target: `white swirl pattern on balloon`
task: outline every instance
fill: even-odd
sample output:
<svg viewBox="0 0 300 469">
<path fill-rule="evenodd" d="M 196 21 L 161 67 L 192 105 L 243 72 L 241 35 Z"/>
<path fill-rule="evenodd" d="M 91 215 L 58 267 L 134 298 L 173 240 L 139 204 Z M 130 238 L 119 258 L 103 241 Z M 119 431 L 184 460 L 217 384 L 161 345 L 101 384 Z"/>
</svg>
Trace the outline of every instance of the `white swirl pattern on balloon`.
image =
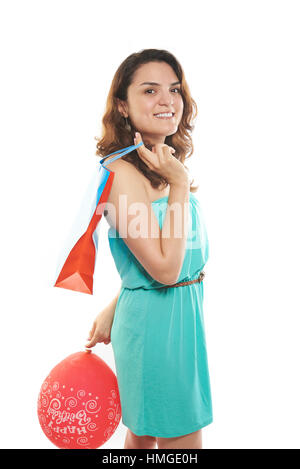
<svg viewBox="0 0 300 469">
<path fill-rule="evenodd" d="M 57 410 L 60 409 L 61 405 L 61 403 L 58 399 L 54 398 L 53 398 L 50 403 L 49 406 L 50 410 L 51 409 Z"/>
<path fill-rule="evenodd" d="M 54 381 L 52 388 L 53 392 L 54 392 L 58 391 L 59 387 L 59 383 L 56 381 L 55 383 Z"/>
<path fill-rule="evenodd" d="M 46 390 L 48 386 L 48 382 L 46 381 L 45 380 L 42 386 L 42 391 L 46 391 Z"/>
<path fill-rule="evenodd" d="M 104 432 L 104 435 L 106 439 L 109 439 L 114 430 L 112 426 L 111 425 L 107 427 Z"/>
<path fill-rule="evenodd" d="M 97 423 L 92 422 L 87 425 L 87 430 L 90 431 L 94 431 L 98 430 L 98 428 L 96 424 Z"/>
<path fill-rule="evenodd" d="M 77 393 L 78 400 L 79 399 L 83 399 L 85 396 L 86 395 L 85 390 L 79 390 Z"/>
<path fill-rule="evenodd" d="M 52 435 L 52 433 L 51 429 L 45 426 L 43 427 L 45 434 L 49 437 L 53 436 Z"/>
<path fill-rule="evenodd" d="M 91 399 L 91 400 L 88 401 L 85 406 L 86 412 L 91 413 L 98 413 L 101 408 L 101 404 L 97 409 L 97 405 L 98 405 L 96 400 Z"/>
<path fill-rule="evenodd" d="M 57 380 L 52 383 L 49 375 L 42 385 L 38 400 L 39 421 L 44 432 L 52 441 L 60 447 L 68 448 L 77 443 L 77 445 L 85 448 L 94 447 L 93 442 L 97 441 L 97 448 L 109 439 L 117 427 L 121 418 L 121 408 L 119 403 L 114 402 L 118 395 L 115 389 L 111 389 L 105 400 L 99 393 L 93 396 L 92 393 L 82 387 L 76 390 L 75 386 L 71 387 L 65 385 Z M 97 432 L 104 423 L 104 430 L 100 444 Z"/>
<path fill-rule="evenodd" d="M 76 407 L 77 405 L 77 400 L 76 398 L 71 396 L 72 397 L 68 397 L 65 401 L 65 407 Z"/>
<path fill-rule="evenodd" d="M 115 416 L 115 410 L 111 408 L 107 409 L 108 411 L 108 419 L 113 419 Z"/>
<path fill-rule="evenodd" d="M 80 445 L 84 446 L 89 444 L 88 438 L 86 437 L 81 437 L 77 438 L 77 443 Z"/>
</svg>

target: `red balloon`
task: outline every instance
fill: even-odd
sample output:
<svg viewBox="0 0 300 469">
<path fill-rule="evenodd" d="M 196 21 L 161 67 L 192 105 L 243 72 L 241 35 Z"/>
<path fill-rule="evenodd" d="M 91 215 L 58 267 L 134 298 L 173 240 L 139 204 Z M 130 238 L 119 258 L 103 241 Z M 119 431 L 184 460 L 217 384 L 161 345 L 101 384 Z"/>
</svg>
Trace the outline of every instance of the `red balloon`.
<svg viewBox="0 0 300 469">
<path fill-rule="evenodd" d="M 70 355 L 54 367 L 43 383 L 38 398 L 38 417 L 42 430 L 52 443 L 62 449 L 80 449 L 84 448 L 95 449 L 101 446 L 112 436 L 119 424 L 121 417 L 121 406 L 118 385 L 116 375 L 104 361 L 88 350 Z"/>
</svg>

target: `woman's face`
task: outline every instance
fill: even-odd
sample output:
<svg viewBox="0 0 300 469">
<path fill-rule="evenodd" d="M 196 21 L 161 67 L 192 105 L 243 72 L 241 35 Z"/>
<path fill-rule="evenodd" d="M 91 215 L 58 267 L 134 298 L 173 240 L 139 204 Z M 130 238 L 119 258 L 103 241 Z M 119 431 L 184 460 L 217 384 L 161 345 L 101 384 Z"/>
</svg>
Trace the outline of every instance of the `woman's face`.
<svg viewBox="0 0 300 469">
<path fill-rule="evenodd" d="M 140 66 L 135 72 L 132 83 L 128 88 L 128 92 L 127 101 L 122 103 L 119 110 L 125 118 L 129 116 L 131 122 L 140 134 L 145 142 L 153 145 L 157 143 L 164 143 L 166 136 L 172 135 L 176 132 L 183 113 L 183 100 L 181 95 L 180 86 L 178 78 L 170 65 L 164 62 L 150 62 Z M 161 113 L 172 113 L 172 117 L 158 117 L 154 115 Z"/>
</svg>

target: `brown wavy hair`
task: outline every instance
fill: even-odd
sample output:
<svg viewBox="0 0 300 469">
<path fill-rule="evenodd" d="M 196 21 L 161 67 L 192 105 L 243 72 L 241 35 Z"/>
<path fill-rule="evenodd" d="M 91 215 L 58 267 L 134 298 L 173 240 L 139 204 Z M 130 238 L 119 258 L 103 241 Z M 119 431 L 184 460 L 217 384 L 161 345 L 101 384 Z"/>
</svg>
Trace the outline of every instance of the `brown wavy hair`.
<svg viewBox="0 0 300 469">
<path fill-rule="evenodd" d="M 171 66 L 181 84 L 181 92 L 184 106 L 181 121 L 175 134 L 166 137 L 165 144 L 174 148 L 176 152 L 174 156 L 189 170 L 184 164 L 186 159 L 191 157 L 194 151 L 191 134 L 194 128 L 193 122 L 197 115 L 197 107 L 196 102 L 192 99 L 186 79 L 182 68 L 176 57 L 166 50 L 154 49 L 144 49 L 139 52 L 129 55 L 120 65 L 114 75 L 107 99 L 105 112 L 102 121 L 102 138 L 94 137 L 98 142 L 96 145 L 97 148 L 96 155 L 102 157 L 106 156 L 123 148 L 132 145 L 135 132 L 137 131 L 128 117 L 131 128 L 129 132 L 125 127 L 125 120 L 118 110 L 118 100 L 127 101 L 127 90 L 132 82 L 133 76 L 137 69 L 143 64 L 150 62 L 165 62 Z M 131 163 L 148 178 L 153 188 L 161 186 L 166 187 L 168 183 L 165 178 L 150 169 L 139 157 L 136 150 L 134 150 L 121 158 Z M 194 179 L 190 183 L 190 192 L 196 192 L 200 186 L 192 186 Z M 144 141 L 144 145 L 151 151 L 152 147 Z"/>
</svg>

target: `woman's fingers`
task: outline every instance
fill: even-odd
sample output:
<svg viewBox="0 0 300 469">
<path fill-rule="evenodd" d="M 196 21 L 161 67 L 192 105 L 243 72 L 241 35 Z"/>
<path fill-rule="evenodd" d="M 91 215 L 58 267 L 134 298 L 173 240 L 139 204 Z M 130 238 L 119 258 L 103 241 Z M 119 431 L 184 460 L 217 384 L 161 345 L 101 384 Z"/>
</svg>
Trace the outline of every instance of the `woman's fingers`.
<svg viewBox="0 0 300 469">
<path fill-rule="evenodd" d="M 94 326 L 93 328 L 93 333 L 89 335 L 87 344 L 84 346 L 87 347 L 87 348 L 95 346 L 98 342 L 103 342 L 106 344 L 110 343 L 111 339 L 110 336 L 108 339 L 106 336 L 105 340 L 102 336 L 100 341 L 100 337 L 98 332 L 97 334 L 97 329 L 96 331 Z"/>
<path fill-rule="evenodd" d="M 88 336 L 88 340 L 92 340 L 91 339 L 94 334 L 94 333 L 96 326 L 95 322 L 94 322 L 91 330 L 90 331 Z"/>
<path fill-rule="evenodd" d="M 160 157 L 161 158 L 165 157 L 162 151 L 162 147 L 164 147 L 168 148 L 168 146 L 164 144 L 157 144 L 154 146 L 152 146 L 152 151 L 150 150 L 143 144 L 136 150 L 141 159 L 148 165 L 150 169 L 154 169 L 159 166 Z M 138 136 L 133 140 L 136 145 L 141 142 L 142 142 L 141 136 L 137 131 L 136 135 Z"/>
<path fill-rule="evenodd" d="M 89 333 L 88 338 L 87 340 L 89 341 L 86 345 L 86 347 L 91 347 L 95 345 L 95 333 L 96 325 L 94 321 L 92 328 Z"/>
<path fill-rule="evenodd" d="M 87 347 L 87 348 L 95 346 L 98 342 L 103 342 L 105 344 L 109 344 L 111 341 L 111 339 L 98 340 L 96 336 L 93 336 L 91 340 L 84 346 Z"/>
<path fill-rule="evenodd" d="M 152 169 L 158 168 L 162 162 L 166 162 L 171 155 L 175 153 L 175 149 L 174 148 L 162 143 L 158 143 L 152 147 L 152 151 L 148 150 L 144 144 L 139 147 L 136 150 L 140 158 Z M 134 144 L 136 145 L 142 141 L 140 133 L 136 131 L 136 138 L 134 138 Z"/>
<path fill-rule="evenodd" d="M 84 346 L 88 348 L 90 347 L 94 347 L 92 346 L 96 345 L 97 341 L 96 342 L 95 337 L 91 337 L 93 338 Z"/>
<path fill-rule="evenodd" d="M 137 148 L 136 150 L 140 158 L 150 167 L 151 167 L 152 162 L 151 160 L 152 152 L 146 148 L 144 144 Z M 134 144 L 137 145 L 142 141 L 141 136 L 138 132 L 136 132 L 136 136 L 134 139 Z"/>
</svg>

